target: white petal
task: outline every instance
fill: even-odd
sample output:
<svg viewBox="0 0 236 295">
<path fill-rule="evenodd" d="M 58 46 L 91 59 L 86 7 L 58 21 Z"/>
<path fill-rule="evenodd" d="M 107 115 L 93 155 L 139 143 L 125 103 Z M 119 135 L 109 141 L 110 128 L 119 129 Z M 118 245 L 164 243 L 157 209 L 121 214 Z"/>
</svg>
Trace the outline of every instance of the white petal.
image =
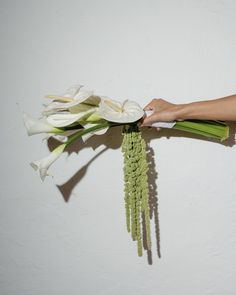
<svg viewBox="0 0 236 295">
<path fill-rule="evenodd" d="M 151 125 L 150 126 L 150 127 L 163 128 L 173 128 L 176 123 L 175 121 L 170 121 L 172 122 L 156 122 Z M 152 110 L 148 110 L 150 111 L 145 111 L 145 115 L 147 116 L 151 116 L 152 115 L 154 111 Z"/>
<path fill-rule="evenodd" d="M 92 133 L 88 133 L 81 136 L 81 137 L 83 141 L 84 142 L 85 142 L 95 134 Z"/>
<path fill-rule="evenodd" d="M 102 135 L 106 133 L 109 128 L 110 127 L 108 127 L 95 131 L 82 135 L 82 140 L 85 142 L 94 135 Z M 88 123 L 82 126 L 86 129 L 87 129 L 92 127 L 96 125 Z"/>
<path fill-rule="evenodd" d="M 79 104 L 70 108 L 69 107 L 69 112 L 73 113 L 74 114 L 76 113 L 87 112 L 87 113 L 96 111 L 97 109 L 97 107 L 85 104 L 81 103 L 83 104 Z"/>
<path fill-rule="evenodd" d="M 48 116 L 46 119 L 48 123 L 56 127 L 63 127 L 68 126 L 77 121 L 82 117 L 85 115 L 82 113 L 76 114 L 72 114 L 68 112 L 62 112 L 60 113 L 56 113 Z"/>
<path fill-rule="evenodd" d="M 69 136 L 74 134 L 75 133 L 79 131 L 79 129 L 75 129 L 73 130 L 68 130 L 66 131 L 62 134 L 58 134 L 51 136 L 61 142 L 65 142 L 67 141 Z M 80 129 L 81 131 L 82 129 L 82 128 Z"/>
<path fill-rule="evenodd" d="M 83 102 L 92 106 L 98 106 L 101 100 L 101 97 L 96 95 L 90 95 L 87 99 L 83 101 Z"/>
<path fill-rule="evenodd" d="M 102 100 L 99 106 L 99 112 L 101 116 L 102 117 L 107 120 L 112 122 L 125 123 L 129 123 L 134 122 L 138 120 L 143 117 L 144 113 L 143 109 L 140 107 L 138 103 L 131 101 L 127 100 L 122 104 L 116 101 L 109 99 L 102 99 Z"/>
<path fill-rule="evenodd" d="M 34 170 L 39 170 L 40 177 L 43 182 L 45 178 L 48 174 L 48 169 L 51 165 L 54 161 L 55 162 L 64 150 L 66 144 L 62 144 L 55 149 L 47 156 L 44 158 L 40 160 L 35 161 L 29 164 L 33 167 Z"/>
<path fill-rule="evenodd" d="M 23 118 L 24 124 L 27 130 L 27 132 L 29 136 L 36 134 L 45 133 L 53 133 L 57 131 L 58 131 L 54 126 L 42 120 L 38 120 L 29 115 L 25 113 L 23 113 Z"/>
<path fill-rule="evenodd" d="M 85 91 L 80 93 L 79 93 L 73 101 L 69 102 L 64 102 L 54 101 L 47 105 L 44 110 L 44 113 L 60 110 L 66 110 L 83 102 L 89 98 L 89 97 L 93 95 L 93 92 L 91 91 Z"/>
</svg>

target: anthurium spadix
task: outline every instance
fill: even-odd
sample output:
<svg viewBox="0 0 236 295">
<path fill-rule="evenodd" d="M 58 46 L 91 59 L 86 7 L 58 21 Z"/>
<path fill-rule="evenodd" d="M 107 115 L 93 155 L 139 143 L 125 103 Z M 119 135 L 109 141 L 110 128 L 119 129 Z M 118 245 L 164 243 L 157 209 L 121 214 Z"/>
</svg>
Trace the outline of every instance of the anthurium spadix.
<svg viewBox="0 0 236 295">
<path fill-rule="evenodd" d="M 142 108 L 140 107 L 138 103 L 134 102 L 135 101 L 126 100 L 122 103 L 111 99 L 107 97 L 102 97 L 102 99 L 99 105 L 98 114 L 99 112 L 100 116 L 108 121 L 112 122 L 123 123 L 131 123 L 137 121 L 143 117 L 144 116 L 144 112 Z"/>
<path fill-rule="evenodd" d="M 44 120 L 39 120 L 34 118 L 28 114 L 27 113 L 23 113 L 23 119 L 25 127 L 26 127 L 27 133 L 29 136 L 42 133 L 49 133 L 56 134 L 63 133 L 63 130 L 56 128 L 55 127 Z"/>
<path fill-rule="evenodd" d="M 32 162 L 29 164 L 37 171 L 38 169 L 40 176 L 41 180 L 44 181 L 45 177 L 49 175 L 48 173 L 48 169 L 59 157 L 64 150 L 66 146 L 66 143 L 60 145 L 52 151 L 49 155 L 44 158 L 43 159 Z"/>
</svg>

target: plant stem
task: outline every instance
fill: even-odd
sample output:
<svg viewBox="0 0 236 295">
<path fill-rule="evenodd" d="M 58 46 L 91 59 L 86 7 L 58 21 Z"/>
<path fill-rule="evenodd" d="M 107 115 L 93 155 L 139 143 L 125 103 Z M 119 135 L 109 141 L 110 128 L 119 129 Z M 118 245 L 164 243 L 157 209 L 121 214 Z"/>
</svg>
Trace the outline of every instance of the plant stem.
<svg viewBox="0 0 236 295">
<path fill-rule="evenodd" d="M 209 138 L 213 138 L 218 139 L 222 141 L 228 138 L 229 134 L 229 128 L 225 123 L 217 121 L 196 121 L 186 120 L 184 121 L 179 121 L 175 124 L 173 128 L 179 130 L 185 131 L 205 136 Z"/>
<path fill-rule="evenodd" d="M 126 125 L 122 123 L 105 122 L 105 123 L 98 124 L 89 128 L 84 129 L 80 130 L 69 138 L 66 143 L 68 145 L 70 144 L 82 136 L 88 133 L 102 129 L 109 127 L 112 127 Z"/>
</svg>

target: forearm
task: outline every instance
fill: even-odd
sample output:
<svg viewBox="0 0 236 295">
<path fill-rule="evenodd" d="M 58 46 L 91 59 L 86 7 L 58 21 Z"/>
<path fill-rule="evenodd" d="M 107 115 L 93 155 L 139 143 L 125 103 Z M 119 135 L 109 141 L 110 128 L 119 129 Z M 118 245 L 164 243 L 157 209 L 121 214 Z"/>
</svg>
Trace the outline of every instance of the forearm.
<svg viewBox="0 0 236 295">
<path fill-rule="evenodd" d="M 236 95 L 226 96 L 222 98 L 211 100 L 194 102 L 185 104 L 177 105 L 176 108 L 176 120 L 198 119 L 201 120 L 215 120 L 232 121 L 236 121 Z"/>
</svg>

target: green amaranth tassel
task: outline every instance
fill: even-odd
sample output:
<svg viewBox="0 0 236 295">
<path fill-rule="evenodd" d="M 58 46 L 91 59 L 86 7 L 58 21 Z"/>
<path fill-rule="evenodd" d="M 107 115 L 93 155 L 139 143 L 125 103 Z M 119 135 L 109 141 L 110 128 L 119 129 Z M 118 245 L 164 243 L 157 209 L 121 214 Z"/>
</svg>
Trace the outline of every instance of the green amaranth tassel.
<svg viewBox="0 0 236 295">
<path fill-rule="evenodd" d="M 148 165 L 146 155 L 146 143 L 141 136 L 141 132 L 138 128 L 137 123 L 123 126 L 123 135 L 122 150 L 124 158 L 124 179 L 125 185 L 124 190 L 125 194 L 124 201 L 125 199 L 126 222 L 128 232 L 131 232 L 132 239 L 137 242 L 137 247 L 138 255 L 142 257 L 143 251 L 143 237 L 144 235 L 141 229 L 141 217 L 143 216 L 145 225 L 147 250 L 151 250 L 151 243 L 150 220 L 149 197 L 148 178 L 147 174 L 148 170 Z"/>
</svg>

